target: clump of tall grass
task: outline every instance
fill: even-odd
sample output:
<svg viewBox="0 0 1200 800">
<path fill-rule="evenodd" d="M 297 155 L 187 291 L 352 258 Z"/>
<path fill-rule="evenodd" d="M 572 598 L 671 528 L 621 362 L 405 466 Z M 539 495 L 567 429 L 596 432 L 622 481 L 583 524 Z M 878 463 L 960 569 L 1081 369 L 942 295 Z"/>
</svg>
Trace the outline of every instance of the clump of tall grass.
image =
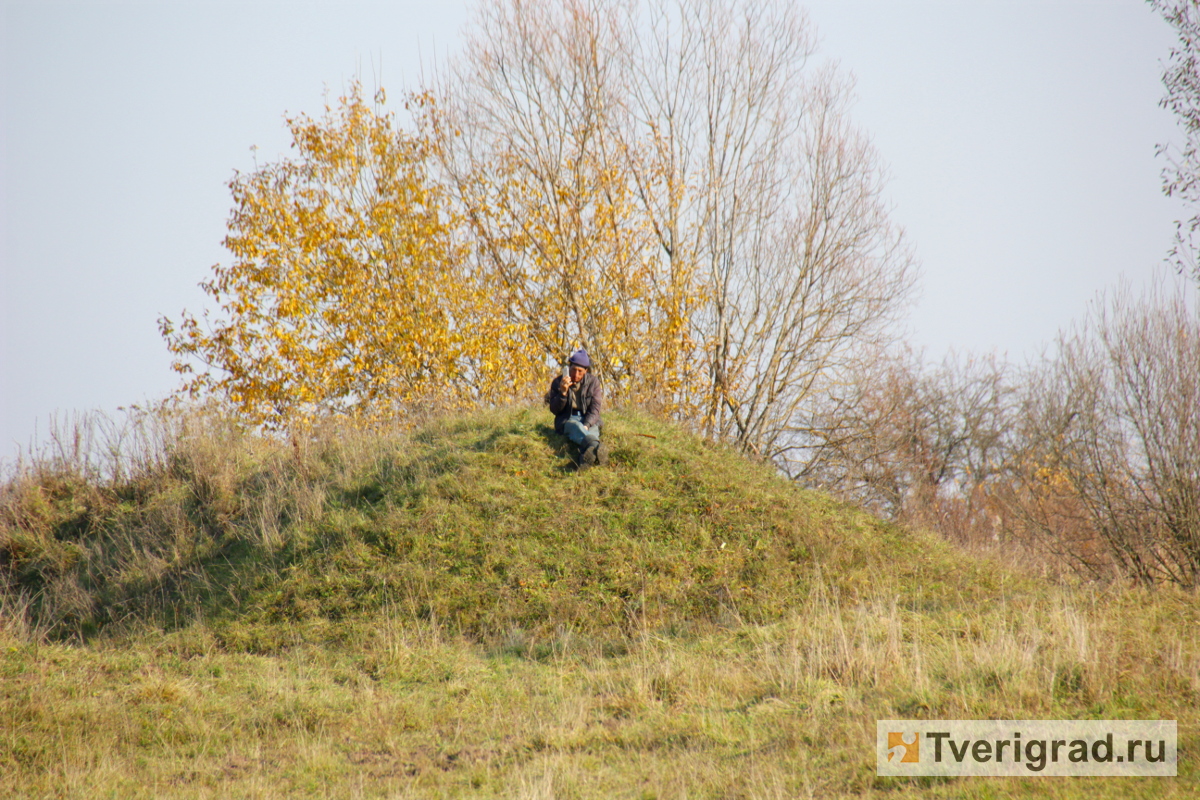
<svg viewBox="0 0 1200 800">
<path fill-rule="evenodd" d="M 280 527 L 319 512 L 322 497 L 309 467 L 286 442 L 252 433 L 215 409 L 134 409 L 119 418 L 98 414 L 76 416 L 53 424 L 48 439 L 7 466 L 0 489 L 0 586 L 11 607 L 24 609 L 22 616 L 53 635 L 81 635 L 142 613 L 175 617 L 221 599 L 220 564 L 232 564 L 238 553 L 269 552 L 280 545 Z"/>
</svg>

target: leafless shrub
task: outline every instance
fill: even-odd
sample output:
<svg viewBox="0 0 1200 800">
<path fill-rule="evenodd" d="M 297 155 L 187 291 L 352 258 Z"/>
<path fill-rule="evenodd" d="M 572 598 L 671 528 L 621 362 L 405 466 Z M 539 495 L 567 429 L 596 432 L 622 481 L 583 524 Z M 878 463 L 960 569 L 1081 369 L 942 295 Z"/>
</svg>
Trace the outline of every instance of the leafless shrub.
<svg viewBox="0 0 1200 800">
<path fill-rule="evenodd" d="M 884 516 L 935 529 L 960 542 L 998 539 L 1001 534 L 995 496 L 1013 450 L 1012 423 L 1016 387 L 1010 366 L 996 358 L 949 357 L 936 367 L 927 367 L 912 352 L 878 356 L 867 368 L 854 373 L 842 391 L 830 394 L 827 404 L 811 420 L 803 443 L 788 466 L 793 478 L 825 487 Z"/>
<path fill-rule="evenodd" d="M 1025 451 L 1021 459 L 1019 497 L 1026 521 L 1047 538 L 1082 546 L 1094 537 L 1104 552 L 1090 553 L 1098 547 L 1082 548 L 1074 555 L 1095 570 L 1110 558 L 1123 574 L 1144 583 L 1165 581 L 1193 587 L 1200 581 L 1200 316 L 1187 286 L 1161 277 L 1139 298 L 1126 286 L 1097 303 L 1087 321 L 1059 338 L 1057 352 L 1031 377 L 1023 412 Z"/>
</svg>

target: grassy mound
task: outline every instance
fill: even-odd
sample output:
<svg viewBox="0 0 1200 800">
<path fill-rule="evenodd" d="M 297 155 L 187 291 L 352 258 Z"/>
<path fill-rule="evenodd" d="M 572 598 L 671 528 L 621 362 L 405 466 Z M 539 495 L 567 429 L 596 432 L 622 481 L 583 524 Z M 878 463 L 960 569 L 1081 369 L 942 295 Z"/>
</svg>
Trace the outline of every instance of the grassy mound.
<svg viewBox="0 0 1200 800">
<path fill-rule="evenodd" d="M 804 604 L 816 584 L 852 602 L 867 588 L 892 592 L 902 604 L 927 609 L 993 595 L 1005 579 L 931 540 L 899 529 L 783 481 L 769 468 L 645 416 L 613 413 L 606 424 L 612 463 L 607 467 L 579 473 L 544 410 L 527 409 L 440 420 L 409 436 L 326 435 L 306 444 L 271 441 L 205 426 L 179 432 L 156 462 L 107 482 L 53 470 L 9 486 L 3 507 L 0 558 L 10 586 L 30 597 L 34 621 L 61 635 L 91 634 L 116 621 L 150 619 L 167 626 L 204 617 L 217 625 L 229 646 L 268 651 L 299 638 L 343 638 L 385 606 L 479 640 L 522 635 L 541 640 L 566 632 L 613 641 L 633 631 L 777 620 Z"/>
<path fill-rule="evenodd" d="M 899 596 L 917 603 L 960 602 L 960 594 L 995 591 L 987 574 L 956 565 L 945 549 L 788 485 L 766 468 L 643 417 L 615 416 L 605 433 L 612 450 L 610 468 L 577 473 L 565 446 L 551 432 L 544 415 L 529 411 L 443 423 L 342 473 L 327 489 L 324 513 L 288 537 L 284 570 L 256 581 L 240 620 L 311 626 L 342 625 L 390 603 L 416 619 L 431 620 L 479 640 L 519 631 L 539 639 L 563 632 L 614 639 L 641 628 L 670 629 L 714 623 L 774 621 L 805 603 L 817 577 L 852 599 L 865 587 L 890 586 Z"/>
</svg>

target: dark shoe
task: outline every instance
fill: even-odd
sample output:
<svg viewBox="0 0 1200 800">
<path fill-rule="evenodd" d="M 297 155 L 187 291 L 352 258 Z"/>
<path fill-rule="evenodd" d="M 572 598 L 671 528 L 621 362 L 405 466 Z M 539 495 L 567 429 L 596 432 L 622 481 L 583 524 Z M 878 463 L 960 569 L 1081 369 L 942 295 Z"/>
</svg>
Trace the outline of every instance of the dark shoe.
<svg viewBox="0 0 1200 800">
<path fill-rule="evenodd" d="M 594 448 L 596 455 L 596 463 L 601 466 L 607 466 L 609 454 L 607 446 L 602 441 Z"/>
<path fill-rule="evenodd" d="M 597 461 L 597 454 L 598 446 L 594 442 L 582 449 L 580 456 L 580 460 L 579 469 L 586 469 L 596 465 Z"/>
</svg>

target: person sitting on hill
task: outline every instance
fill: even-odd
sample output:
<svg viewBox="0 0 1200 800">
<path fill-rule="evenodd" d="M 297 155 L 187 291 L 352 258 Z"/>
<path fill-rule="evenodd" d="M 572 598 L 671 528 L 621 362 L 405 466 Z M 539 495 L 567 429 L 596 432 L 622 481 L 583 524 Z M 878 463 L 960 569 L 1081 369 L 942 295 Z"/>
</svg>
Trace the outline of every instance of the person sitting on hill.
<svg viewBox="0 0 1200 800">
<path fill-rule="evenodd" d="M 556 433 L 563 435 L 579 447 L 580 455 L 578 462 L 580 469 L 607 464 L 608 455 L 606 446 L 600 440 L 601 411 L 603 402 L 603 388 L 598 378 L 591 373 L 591 359 L 584 350 L 580 349 L 570 356 L 567 373 L 554 378 L 545 399 L 555 417 L 554 428 Z"/>
</svg>

